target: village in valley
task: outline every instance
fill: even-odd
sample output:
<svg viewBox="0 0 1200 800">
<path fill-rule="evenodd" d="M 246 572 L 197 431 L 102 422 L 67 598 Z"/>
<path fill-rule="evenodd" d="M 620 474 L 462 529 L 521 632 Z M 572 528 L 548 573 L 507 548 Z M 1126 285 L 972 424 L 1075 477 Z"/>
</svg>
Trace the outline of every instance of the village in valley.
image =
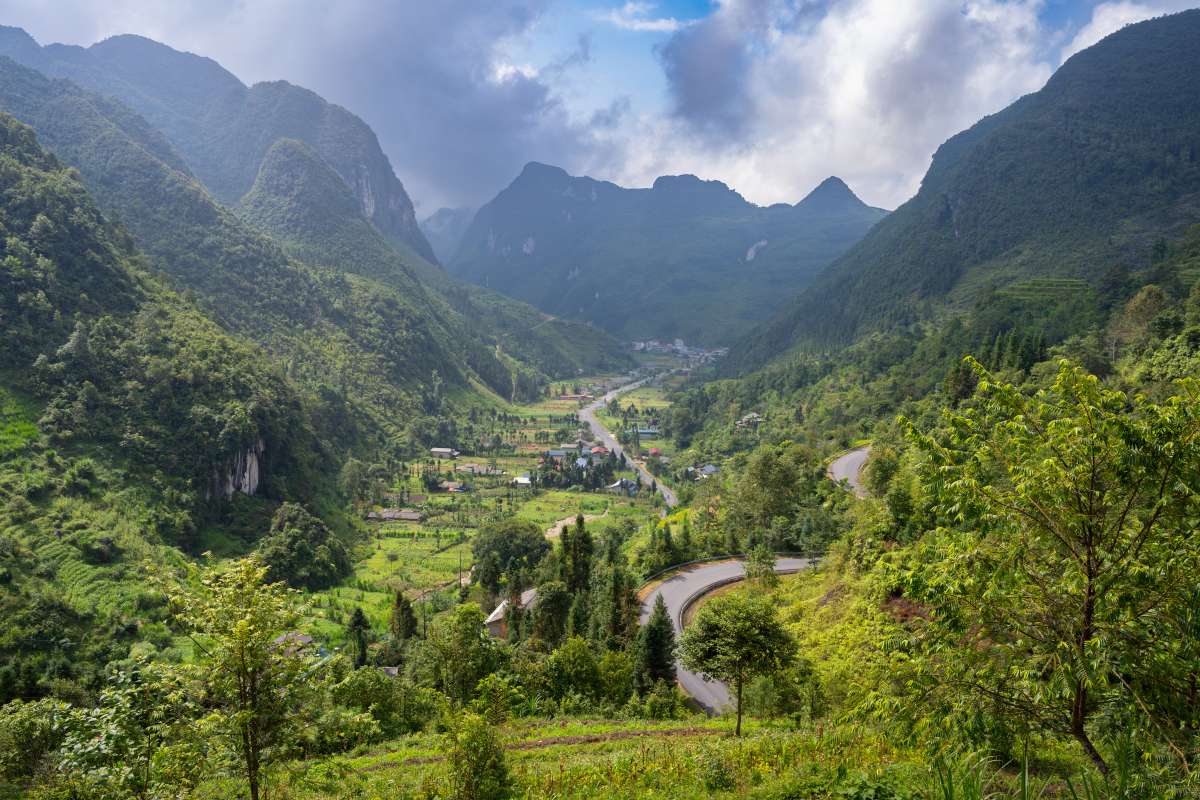
<svg viewBox="0 0 1200 800">
<path fill-rule="evenodd" d="M 412 452 L 408 460 L 396 463 L 391 481 L 382 476 L 364 487 L 355 504 L 374 544 L 358 563 L 351 589 L 335 589 L 319 601 L 329 606 L 318 626 L 331 647 L 341 639 L 345 612 L 358 605 L 383 622 L 398 588 L 413 600 L 419 613 L 434 616 L 452 607 L 463 592 L 493 612 L 500 598 L 488 598 L 471 580 L 471 536 L 482 525 L 516 517 L 539 525 L 550 538 L 579 515 L 608 525 L 628 518 L 641 528 L 663 516 L 665 506 L 660 486 L 681 493 L 720 470 L 716 464 L 690 462 L 670 441 L 659 439 L 660 411 L 670 405 L 668 395 L 719 355 L 721 350 L 674 350 L 645 353 L 637 369 L 558 382 L 536 403 L 515 406 L 500 403 L 472 411 L 471 420 L 458 425 L 459 436 Z M 595 402 L 594 418 L 618 444 L 616 451 L 605 445 L 579 416 L 581 410 Z M 596 403 L 615 391 L 611 401 Z M 665 351 L 684 357 L 664 358 Z"/>
</svg>

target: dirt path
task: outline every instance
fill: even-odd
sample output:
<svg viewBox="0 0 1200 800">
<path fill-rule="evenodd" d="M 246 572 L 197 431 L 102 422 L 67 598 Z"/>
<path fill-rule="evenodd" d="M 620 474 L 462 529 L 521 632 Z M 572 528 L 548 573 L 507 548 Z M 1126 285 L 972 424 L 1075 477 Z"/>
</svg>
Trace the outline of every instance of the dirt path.
<svg viewBox="0 0 1200 800">
<path fill-rule="evenodd" d="M 558 535 L 560 530 L 563 525 L 574 524 L 576 516 L 569 516 L 552 524 L 549 528 L 547 528 L 545 534 L 546 538 Z M 606 508 L 605 513 L 598 515 L 585 515 L 584 518 L 585 523 L 608 516 L 609 509 Z"/>
</svg>

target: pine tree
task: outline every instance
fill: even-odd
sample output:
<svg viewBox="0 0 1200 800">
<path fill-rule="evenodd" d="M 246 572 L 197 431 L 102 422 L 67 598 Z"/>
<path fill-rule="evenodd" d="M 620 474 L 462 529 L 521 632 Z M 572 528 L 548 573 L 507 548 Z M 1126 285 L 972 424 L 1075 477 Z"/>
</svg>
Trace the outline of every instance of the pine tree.
<svg viewBox="0 0 1200 800">
<path fill-rule="evenodd" d="M 418 622 L 411 602 L 400 590 L 396 589 L 389 622 L 389 630 L 397 640 L 404 641 L 414 636 L 417 632 Z"/>
<path fill-rule="evenodd" d="M 354 664 L 356 669 L 365 666 L 367 658 L 367 648 L 369 633 L 371 629 L 371 624 L 360 606 L 356 606 L 348 624 L 346 628 L 346 638 L 354 650 Z"/>
<path fill-rule="evenodd" d="M 576 637 L 587 638 L 589 630 L 589 605 L 587 601 L 587 595 L 583 592 L 577 592 L 571 607 L 568 623 L 568 637 Z"/>
<path fill-rule="evenodd" d="M 595 544 L 592 536 L 586 529 L 582 512 L 576 516 L 576 524 L 573 531 L 565 525 L 560 536 L 563 550 L 563 581 L 572 594 L 589 591 L 591 561 Z"/>
<path fill-rule="evenodd" d="M 635 681 L 638 694 L 644 696 L 660 679 L 672 684 L 676 679 L 676 670 L 674 657 L 675 641 L 675 632 L 664 600 L 660 593 L 656 598 L 654 609 L 648 623 L 639 631 L 635 647 Z"/>
</svg>

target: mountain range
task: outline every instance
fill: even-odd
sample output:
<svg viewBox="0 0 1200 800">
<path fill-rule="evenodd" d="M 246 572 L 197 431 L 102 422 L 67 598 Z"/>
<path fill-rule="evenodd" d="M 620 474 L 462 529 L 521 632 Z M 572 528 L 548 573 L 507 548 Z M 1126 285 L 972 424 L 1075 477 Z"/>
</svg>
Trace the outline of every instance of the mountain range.
<svg viewBox="0 0 1200 800">
<path fill-rule="evenodd" d="M 650 189 L 629 189 L 587 177 L 572 177 L 559 168 L 531 162 L 505 190 L 478 211 L 446 266 L 450 275 L 498 290 L 557 316 L 588 321 L 624 340 L 681 338 L 690 343 L 712 346 L 732 341 L 801 290 L 831 261 L 859 239 L 888 212 L 865 205 L 838 178 L 829 178 L 796 205 L 754 206 L 720 181 L 705 181 L 691 175 L 659 177 Z"/>
<path fill-rule="evenodd" d="M 1200 9 L 1126 27 L 1069 59 L 1041 89 L 947 140 L 937 151 L 918 192 L 834 262 L 800 294 L 736 343 L 723 367 L 726 375 L 753 370 L 795 349 L 830 352 L 875 333 L 938 320 L 965 309 L 991 286 L 1001 287 L 1031 279 L 1095 279 L 1119 264 L 1136 272 L 1148 265 L 1157 240 L 1175 238 L 1200 215 L 1200 128 Z"/>
<path fill-rule="evenodd" d="M 329 104 L 313 92 L 280 80 L 247 86 L 211 59 L 178 51 L 142 36 L 126 35 L 110 37 L 87 48 L 58 44 L 42 47 L 22 29 L 0 26 L 0 52 L 51 77 L 66 77 L 86 87 L 117 96 L 163 133 L 215 198 L 226 207 L 235 204 L 253 186 L 263 156 L 278 138 L 287 137 L 306 141 L 334 168 L 356 195 L 363 212 L 389 238 L 431 262 L 438 260 L 419 228 L 412 203 L 369 126 L 342 107 Z"/>
</svg>

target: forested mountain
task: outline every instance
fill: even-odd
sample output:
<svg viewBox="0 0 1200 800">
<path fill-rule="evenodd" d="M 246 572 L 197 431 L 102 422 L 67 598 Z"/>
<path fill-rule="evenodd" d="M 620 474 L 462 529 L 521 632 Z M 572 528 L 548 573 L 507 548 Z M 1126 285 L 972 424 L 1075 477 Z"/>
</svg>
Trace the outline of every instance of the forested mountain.
<svg viewBox="0 0 1200 800">
<path fill-rule="evenodd" d="M 628 189 L 586 177 L 574 177 L 555 167 L 530 162 L 514 182 L 477 213 L 447 268 L 452 275 L 496 289 L 550 313 L 594 323 L 621 339 L 683 339 L 689 343 L 715 345 L 730 340 L 770 314 L 784 298 L 804 287 L 823 268 L 887 213 L 864 205 L 839 179 L 829 178 L 798 204 L 758 208 L 718 181 L 703 181 L 691 175 L 660 177 L 651 189 Z"/>
<path fill-rule="evenodd" d="M 124 136 L 169 168 L 203 185 L 222 203 L 234 203 L 251 191 L 270 147 L 281 137 L 304 142 L 353 194 L 357 208 L 338 207 L 350 226 L 367 219 L 374 232 L 358 230 L 370 243 L 366 250 L 324 247 L 331 241 L 314 242 L 308 232 L 290 231 L 281 240 L 307 246 L 306 254 L 338 273 L 393 277 L 384 287 L 400 294 L 388 304 L 433 306 L 433 326 L 457 328 L 455 351 L 474 354 L 469 359 L 488 385 L 510 397 L 518 369 L 513 363 L 501 368 L 481 354 L 504 338 L 503 352 L 524 365 L 528 390 L 537 371 L 560 378 L 580 369 L 606 369 L 630 363 L 627 355 L 601 330 L 558 320 L 548 321 L 533 308 L 495 293 L 448 278 L 415 223 L 410 203 L 368 125 L 339 107 L 327 104 L 313 93 L 282 82 L 245 87 L 215 62 L 135 36 L 114 37 L 87 49 L 53 44 L 42 49 L 21 29 L 0 28 L 0 52 L 111 92 L 147 114 L 158 129 L 116 99 L 89 95 L 87 101 L 123 127 Z M 143 249 L 166 260 L 162 267 L 207 295 L 227 293 L 224 275 L 199 276 L 189 269 L 200 261 L 245 256 L 244 249 L 218 257 L 211 249 L 231 240 L 228 235 L 205 236 L 204 223 L 238 227 L 236 220 L 200 191 L 188 191 L 186 200 L 207 207 L 198 214 L 178 216 L 178 208 L 138 194 L 166 174 L 160 169 L 150 182 L 112 178 L 112 186 L 88 185 L 103 205 L 121 211 Z M 451 385 L 459 384 L 455 357 L 440 358 L 440 368 L 426 359 L 388 356 L 381 362 L 369 356 L 350 358 L 371 375 L 386 376 L 391 362 L 428 378 L 434 368 Z M 119 162 L 105 162 L 107 143 L 94 153 L 76 152 L 110 173 L 129 167 L 147 168 L 144 159 L 130 156 Z M 30 107 L 47 90 L 41 85 L 31 95 L 22 88 L 10 91 L 10 102 L 23 120 L 34 122 Z M 194 235 L 186 249 L 176 240 L 161 248 L 163 238 L 181 225 L 191 225 Z M 46 116 L 46 125 L 76 125 L 77 110 Z M 448 336 L 432 332 L 424 343 L 435 351 Z M 323 309 L 346 309 L 348 299 L 327 298 Z M 422 323 L 393 321 L 401 331 L 422 327 Z M 179 182 L 169 181 L 153 191 L 177 191 Z M 320 294 L 306 289 L 297 295 L 320 301 Z M 263 280 L 252 270 L 238 280 Z M 349 279 L 358 296 L 365 290 L 360 282 Z M 433 295 L 412 285 L 414 275 Z M 63 144 L 52 137 L 46 144 L 56 150 Z M 108 194 L 119 189 L 126 205 Z M 261 298 L 279 295 L 269 289 Z"/>
<path fill-rule="evenodd" d="M 354 196 L 319 154 L 300 141 L 281 138 L 268 152 L 253 188 L 232 210 L 242 219 L 285 245 L 296 246 L 299 257 L 336 265 L 404 294 L 421 291 L 412 268 L 360 212 Z M 607 334 L 574 321 L 548 320 L 531 307 L 487 289 L 459 282 L 422 259 L 414 260 L 421 268 L 420 279 L 433 290 L 430 302 L 437 307 L 439 316 L 450 320 L 462 333 L 457 344 L 461 359 L 498 393 L 510 397 L 508 388 L 520 383 L 522 397 L 535 392 L 537 379 L 530 369 L 558 378 L 571 376 L 577 368 L 610 369 L 628 364 L 630 356 Z M 498 361 L 497 354 L 514 357 L 518 363 Z"/>
<path fill-rule="evenodd" d="M 1094 280 L 1120 262 L 1137 271 L 1149 264 L 1151 247 L 1160 237 L 1173 238 L 1194 215 L 1200 182 L 1200 134 L 1195 123 L 1200 114 L 1200 11 L 1194 10 L 1129 26 L 1070 58 L 1042 89 L 952 138 L 939 148 L 918 192 L 820 275 L 803 293 L 738 342 L 724 366 L 729 375 L 756 368 L 793 347 L 827 350 L 844 346 L 865 335 L 939 317 L 947 307 L 962 307 L 992 284 L 999 286 L 1031 278 Z"/>
<path fill-rule="evenodd" d="M 41 47 L 20 28 L 0 27 L 0 53 L 53 77 L 68 77 L 80 84 L 116 96 L 143 115 L 168 138 L 219 202 L 227 206 L 236 203 L 253 186 L 263 157 L 276 140 L 283 137 L 303 140 L 320 153 L 354 192 L 364 213 L 385 235 L 434 263 L 438 260 L 418 226 L 413 205 L 371 129 L 360 118 L 307 90 L 282 81 L 259 83 L 249 88 L 213 60 L 181 51 L 133 34 L 115 36 L 86 48 L 56 44 Z"/>
<path fill-rule="evenodd" d="M 0 604 L 9 632 L 0 643 L 0 652 L 8 661 L 0 677 L 5 697 L 45 694 L 50 677 L 87 684 L 103 678 L 90 670 L 124 654 L 138 627 L 122 620 L 148 591 L 138 571 L 179 560 L 179 551 L 197 547 L 204 527 L 220 518 L 233 539 L 244 531 L 230 513 L 262 515 L 289 499 L 322 509 L 332 497 L 332 482 L 325 476 L 338 464 L 317 437 L 311 420 L 324 411 L 304 399 L 262 350 L 232 336 L 208 319 L 193 294 L 178 295 L 169 276 L 156 272 L 135 248 L 129 231 L 102 214 L 81 183 L 81 174 L 41 148 L 32 130 L 6 114 L 0 116 L 0 248 L 0 310 L 5 335 L 0 341 L 2 428 L 0 432 L 0 498 L 5 529 L 0 548 Z M 70 646 L 70 663 L 54 664 Z"/>
<path fill-rule="evenodd" d="M 412 273 L 397 278 L 393 292 L 340 271 L 307 268 L 293 261 L 273 240 L 243 225 L 188 174 L 186 164 L 145 120 L 118 100 L 81 87 L 66 79 L 51 79 L 0 56 L 0 108 L 36 127 L 43 143 L 67 163 L 78 168 L 85 184 L 101 204 L 118 212 L 155 268 L 169 273 L 208 302 L 226 326 L 274 353 L 283 363 L 295 362 L 295 378 L 364 390 L 366 378 L 372 387 L 372 398 L 382 408 L 396 409 L 408 402 L 435 370 L 447 384 L 467 387 L 452 344 L 454 335 Z"/>
</svg>

